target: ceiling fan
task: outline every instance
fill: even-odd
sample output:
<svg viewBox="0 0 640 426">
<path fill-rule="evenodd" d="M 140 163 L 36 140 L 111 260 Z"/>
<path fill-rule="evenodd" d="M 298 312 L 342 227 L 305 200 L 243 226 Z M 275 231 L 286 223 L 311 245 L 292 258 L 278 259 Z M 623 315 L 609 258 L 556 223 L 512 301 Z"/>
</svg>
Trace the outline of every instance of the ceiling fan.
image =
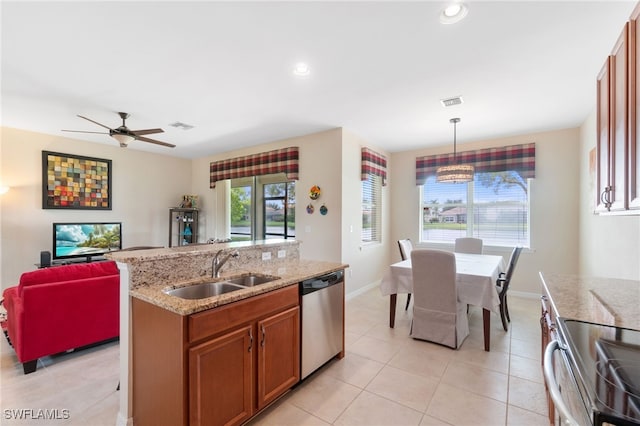
<svg viewBox="0 0 640 426">
<path fill-rule="evenodd" d="M 73 130 L 61 130 L 67 132 L 91 133 L 102 134 L 108 134 L 119 142 L 120 147 L 127 147 L 130 142 L 137 140 L 173 148 L 175 147 L 175 145 L 141 136 L 151 134 L 160 133 L 164 132 L 161 128 L 137 130 L 131 130 L 126 126 L 125 121 L 130 115 L 124 112 L 118 112 L 118 113 L 122 120 L 122 125 L 119 127 L 114 129 L 83 116 L 79 115 L 77 116 L 109 130 L 109 132 L 97 132 Z"/>
</svg>

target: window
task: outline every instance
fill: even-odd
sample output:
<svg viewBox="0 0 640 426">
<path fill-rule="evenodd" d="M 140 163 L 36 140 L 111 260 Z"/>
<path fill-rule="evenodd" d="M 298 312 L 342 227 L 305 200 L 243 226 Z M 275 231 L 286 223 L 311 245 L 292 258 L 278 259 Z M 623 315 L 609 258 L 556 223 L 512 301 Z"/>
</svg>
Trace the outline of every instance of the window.
<svg viewBox="0 0 640 426">
<path fill-rule="evenodd" d="M 295 238 L 295 182 L 287 180 L 285 174 L 268 175 L 231 179 L 230 206 L 230 233 L 232 241 L 238 241 L 258 239 L 286 238 Z"/>
<path fill-rule="evenodd" d="M 295 186 L 294 182 L 277 182 L 263 185 L 264 194 L 263 197 L 264 239 L 277 238 L 295 238 Z"/>
<path fill-rule="evenodd" d="M 525 179 L 516 171 L 502 171 L 500 172 L 476 172 L 474 182 L 456 184 L 448 183 L 437 183 L 434 176 L 429 176 L 422 187 L 422 224 L 421 241 L 436 242 L 452 242 L 459 237 L 474 237 L 483 239 L 485 245 L 506 246 L 530 246 L 529 210 L 529 179 Z"/>
<path fill-rule="evenodd" d="M 366 180 L 362 180 L 362 242 L 379 242 L 381 238 L 381 202 L 382 180 L 380 176 L 369 173 Z"/>
<path fill-rule="evenodd" d="M 230 232 L 232 241 L 253 240 L 254 218 L 254 207 L 253 194 L 254 178 L 231 179 L 230 206 L 230 221 L 231 227 Z"/>
</svg>

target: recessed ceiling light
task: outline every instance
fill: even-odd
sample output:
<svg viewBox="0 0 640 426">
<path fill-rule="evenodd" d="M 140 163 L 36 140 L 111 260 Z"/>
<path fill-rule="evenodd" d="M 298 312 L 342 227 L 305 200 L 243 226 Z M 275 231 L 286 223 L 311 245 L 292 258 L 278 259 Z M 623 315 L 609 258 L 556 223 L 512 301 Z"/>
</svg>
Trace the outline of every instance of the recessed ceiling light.
<svg viewBox="0 0 640 426">
<path fill-rule="evenodd" d="M 451 24 L 456 23 L 462 20 L 468 13 L 468 9 L 465 3 L 459 2 L 452 2 L 441 11 L 440 16 L 440 22 L 443 24 Z"/>
<path fill-rule="evenodd" d="M 293 74 L 300 77 L 305 77 L 309 75 L 310 74 L 310 70 L 309 65 L 303 62 L 300 62 L 295 65 L 293 70 Z"/>
</svg>

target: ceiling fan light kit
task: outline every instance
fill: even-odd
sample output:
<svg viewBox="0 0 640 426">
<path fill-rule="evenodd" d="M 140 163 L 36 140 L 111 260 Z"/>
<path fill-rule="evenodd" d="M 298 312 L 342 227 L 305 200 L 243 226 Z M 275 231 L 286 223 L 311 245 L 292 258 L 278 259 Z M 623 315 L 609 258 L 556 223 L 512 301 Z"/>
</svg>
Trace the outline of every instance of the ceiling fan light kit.
<svg viewBox="0 0 640 426">
<path fill-rule="evenodd" d="M 131 136 L 123 134 L 111 134 L 111 136 L 119 142 L 120 147 L 127 147 L 129 143 L 135 140 L 135 138 Z"/>
<path fill-rule="evenodd" d="M 465 164 L 456 164 L 456 125 L 461 121 L 460 118 L 453 118 L 449 121 L 454 124 L 454 149 L 453 164 L 439 167 L 436 172 L 436 181 L 439 183 L 461 183 L 473 181 L 475 169 L 473 165 Z"/>
<path fill-rule="evenodd" d="M 137 130 L 130 130 L 126 125 L 125 121 L 129 116 L 129 114 L 124 112 L 117 112 L 122 120 L 122 125 L 119 127 L 114 129 L 84 116 L 78 115 L 81 118 L 91 122 L 108 130 L 108 132 L 99 132 L 70 130 L 61 130 L 67 132 L 94 133 L 107 134 L 114 138 L 119 143 L 120 147 L 125 148 L 132 142 L 137 140 L 167 147 L 174 148 L 175 145 L 142 136 L 145 135 L 165 132 L 160 128 Z"/>
</svg>

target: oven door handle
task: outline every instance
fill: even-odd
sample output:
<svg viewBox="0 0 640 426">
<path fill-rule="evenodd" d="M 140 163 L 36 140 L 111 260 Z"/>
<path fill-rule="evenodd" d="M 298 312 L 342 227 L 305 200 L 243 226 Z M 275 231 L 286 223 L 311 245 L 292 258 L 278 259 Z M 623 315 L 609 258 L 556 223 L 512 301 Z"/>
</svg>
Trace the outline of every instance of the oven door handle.
<svg viewBox="0 0 640 426">
<path fill-rule="evenodd" d="M 543 371 L 548 390 L 555 407 L 559 412 L 563 420 L 562 424 L 570 426 L 580 426 L 578 422 L 572 417 L 568 408 L 562 398 L 560 390 L 555 379 L 553 366 L 554 352 L 557 350 L 562 350 L 563 348 L 559 341 L 553 339 L 547 346 L 545 350 L 544 357 Z"/>
</svg>

